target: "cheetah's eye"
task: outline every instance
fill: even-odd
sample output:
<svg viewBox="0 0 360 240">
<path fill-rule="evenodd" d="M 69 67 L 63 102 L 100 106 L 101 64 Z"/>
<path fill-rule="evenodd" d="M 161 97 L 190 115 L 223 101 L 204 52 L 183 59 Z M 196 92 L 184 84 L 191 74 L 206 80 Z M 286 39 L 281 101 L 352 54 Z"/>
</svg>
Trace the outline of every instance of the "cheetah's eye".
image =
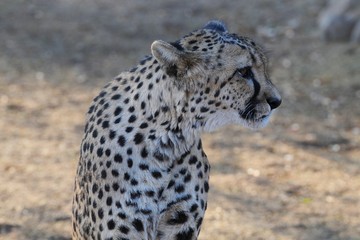
<svg viewBox="0 0 360 240">
<path fill-rule="evenodd" d="M 253 78 L 253 73 L 250 66 L 248 66 L 246 67 L 235 70 L 237 71 L 235 72 L 240 74 L 242 78 L 249 79 Z"/>
</svg>

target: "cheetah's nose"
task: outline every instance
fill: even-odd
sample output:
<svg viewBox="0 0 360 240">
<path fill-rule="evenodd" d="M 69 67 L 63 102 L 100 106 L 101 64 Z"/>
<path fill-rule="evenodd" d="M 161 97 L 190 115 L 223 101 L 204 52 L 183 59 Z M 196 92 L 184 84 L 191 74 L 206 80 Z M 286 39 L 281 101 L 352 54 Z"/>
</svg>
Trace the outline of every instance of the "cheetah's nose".
<svg viewBox="0 0 360 240">
<path fill-rule="evenodd" d="M 272 110 L 275 109 L 281 105 L 282 99 L 280 98 L 271 97 L 265 100 L 267 101 L 267 102 L 270 106 Z"/>
</svg>

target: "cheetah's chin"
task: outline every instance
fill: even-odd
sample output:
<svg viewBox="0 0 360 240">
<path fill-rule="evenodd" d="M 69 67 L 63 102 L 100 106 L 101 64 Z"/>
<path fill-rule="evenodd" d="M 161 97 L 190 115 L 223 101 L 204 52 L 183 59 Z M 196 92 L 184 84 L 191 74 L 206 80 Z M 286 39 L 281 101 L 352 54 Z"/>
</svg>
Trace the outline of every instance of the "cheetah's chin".
<svg viewBox="0 0 360 240">
<path fill-rule="evenodd" d="M 248 128 L 256 130 L 256 129 L 260 129 L 265 127 L 269 122 L 271 114 L 270 112 L 268 115 L 261 116 L 260 118 L 252 119 L 251 119 L 244 121 L 243 125 Z"/>
</svg>

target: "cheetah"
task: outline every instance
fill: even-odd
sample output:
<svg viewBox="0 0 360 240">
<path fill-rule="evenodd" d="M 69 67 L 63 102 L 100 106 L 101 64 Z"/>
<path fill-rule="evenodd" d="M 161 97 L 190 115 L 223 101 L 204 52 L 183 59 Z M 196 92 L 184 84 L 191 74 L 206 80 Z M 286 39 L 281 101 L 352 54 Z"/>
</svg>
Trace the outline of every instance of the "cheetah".
<svg viewBox="0 0 360 240">
<path fill-rule="evenodd" d="M 194 31 L 175 42 L 154 41 L 151 46 L 152 55 L 145 58 L 134 68 L 117 76 L 114 80 L 107 84 L 93 101 L 88 111 L 83 140 L 81 145 L 80 158 L 76 174 L 73 202 L 72 216 L 73 239 L 123 240 L 130 239 L 152 240 L 169 239 L 184 240 L 197 239 L 207 206 L 207 196 L 209 189 L 209 176 L 210 166 L 206 155 L 203 150 L 200 135 L 204 132 L 210 132 L 228 124 L 240 124 L 253 129 L 264 127 L 274 109 L 281 105 L 281 96 L 268 75 L 268 61 L 261 47 L 249 38 L 230 33 L 222 22 L 211 21 L 202 28 Z"/>
</svg>

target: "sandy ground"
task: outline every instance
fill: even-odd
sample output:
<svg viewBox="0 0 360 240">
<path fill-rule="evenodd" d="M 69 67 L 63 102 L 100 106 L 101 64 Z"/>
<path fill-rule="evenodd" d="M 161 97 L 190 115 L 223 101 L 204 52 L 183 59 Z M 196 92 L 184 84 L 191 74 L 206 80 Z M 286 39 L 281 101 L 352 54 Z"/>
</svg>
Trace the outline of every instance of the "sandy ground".
<svg viewBox="0 0 360 240">
<path fill-rule="evenodd" d="M 164 1 L 66 0 L 59 1 L 33 0 L 2 0 L 0 5 L 0 121 L 0 239 L 36 239 L 59 240 L 70 239 L 70 216 L 72 188 L 84 123 L 84 115 L 91 100 L 103 85 L 118 73 L 135 65 L 143 55 L 148 54 L 151 42 L 156 39 L 173 40 L 213 19 L 222 19 L 232 31 L 256 38 L 269 50 L 273 81 L 278 85 L 283 96 L 283 104 L 267 128 L 256 132 L 237 126 L 227 127 L 215 133 L 204 135 L 204 147 L 212 165 L 211 186 L 208 209 L 199 239 L 312 240 L 360 240 L 360 47 L 340 43 L 327 44 L 322 41 L 317 30 L 317 14 L 324 5 L 324 0 L 285 1 L 260 1 Z"/>
</svg>

